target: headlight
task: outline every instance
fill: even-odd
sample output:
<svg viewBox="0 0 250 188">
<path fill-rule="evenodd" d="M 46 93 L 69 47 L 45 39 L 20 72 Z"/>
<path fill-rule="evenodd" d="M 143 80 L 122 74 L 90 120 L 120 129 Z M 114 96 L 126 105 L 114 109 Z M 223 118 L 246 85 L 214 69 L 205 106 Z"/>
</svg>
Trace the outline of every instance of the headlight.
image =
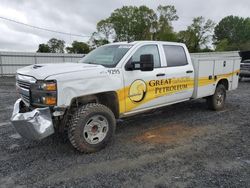
<svg viewBox="0 0 250 188">
<path fill-rule="evenodd" d="M 41 86 L 42 89 L 46 91 L 56 91 L 57 90 L 56 83 L 43 83 Z"/>
<path fill-rule="evenodd" d="M 56 81 L 38 81 L 34 84 L 32 84 L 32 88 L 31 89 L 35 90 L 50 91 L 55 91 L 57 90 L 57 86 Z"/>
<path fill-rule="evenodd" d="M 54 81 L 38 81 L 34 84 L 31 84 L 31 101 L 33 105 L 38 105 L 55 106 L 57 103 L 57 85 L 56 81 L 52 80 Z"/>
</svg>

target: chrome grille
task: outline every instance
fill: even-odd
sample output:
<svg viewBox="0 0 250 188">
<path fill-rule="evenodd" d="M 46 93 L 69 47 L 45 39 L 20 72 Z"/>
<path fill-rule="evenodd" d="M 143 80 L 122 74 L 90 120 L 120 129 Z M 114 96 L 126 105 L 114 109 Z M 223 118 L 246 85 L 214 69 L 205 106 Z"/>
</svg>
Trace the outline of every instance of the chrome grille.
<svg viewBox="0 0 250 188">
<path fill-rule="evenodd" d="M 17 79 L 17 83 L 19 87 L 27 89 L 30 89 L 30 85 L 31 83 L 26 82 L 18 80 Z"/>
<path fill-rule="evenodd" d="M 16 86 L 17 86 L 17 90 L 22 99 L 25 104 L 29 106 L 30 104 L 30 87 L 31 83 L 34 83 L 35 81 L 36 80 L 31 77 L 21 75 L 17 75 Z"/>
<path fill-rule="evenodd" d="M 24 102 L 28 105 L 30 105 L 30 101 L 29 96 L 27 96 L 20 94 L 21 97 Z"/>
<path fill-rule="evenodd" d="M 244 63 L 246 64 L 241 64 L 241 69 L 244 70 L 250 70 L 250 63 Z"/>
</svg>

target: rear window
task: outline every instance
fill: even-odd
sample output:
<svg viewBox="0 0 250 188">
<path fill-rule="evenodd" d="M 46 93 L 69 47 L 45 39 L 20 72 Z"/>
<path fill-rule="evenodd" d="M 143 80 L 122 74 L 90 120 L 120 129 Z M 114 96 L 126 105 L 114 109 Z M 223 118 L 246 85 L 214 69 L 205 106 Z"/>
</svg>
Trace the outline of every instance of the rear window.
<svg viewBox="0 0 250 188">
<path fill-rule="evenodd" d="M 183 47 L 181 46 L 167 45 L 165 45 L 163 46 L 167 62 L 167 66 L 170 67 L 183 66 L 188 64 L 188 63 L 185 51 Z"/>
</svg>

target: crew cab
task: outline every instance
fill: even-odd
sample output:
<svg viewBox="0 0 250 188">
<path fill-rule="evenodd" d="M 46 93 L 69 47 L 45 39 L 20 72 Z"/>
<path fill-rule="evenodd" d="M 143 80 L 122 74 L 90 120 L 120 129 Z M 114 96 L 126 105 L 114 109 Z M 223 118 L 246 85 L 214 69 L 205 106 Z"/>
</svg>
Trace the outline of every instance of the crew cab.
<svg viewBox="0 0 250 188">
<path fill-rule="evenodd" d="M 237 89 L 240 69 L 240 58 L 225 57 L 221 58 L 207 57 L 191 58 L 185 44 L 179 43 L 152 41 L 139 41 L 130 43 L 124 42 L 105 45 L 94 50 L 77 63 L 47 64 L 38 64 L 18 69 L 16 76 L 16 86 L 21 98 L 16 101 L 11 119 L 12 123 L 21 136 L 29 139 L 40 140 L 56 132 L 66 132 L 71 143 L 78 151 L 87 153 L 94 152 L 104 148 L 114 135 L 117 119 L 144 112 L 153 109 L 189 100 L 206 98 L 209 109 L 218 110 L 223 109 L 226 97 L 226 91 Z"/>
</svg>

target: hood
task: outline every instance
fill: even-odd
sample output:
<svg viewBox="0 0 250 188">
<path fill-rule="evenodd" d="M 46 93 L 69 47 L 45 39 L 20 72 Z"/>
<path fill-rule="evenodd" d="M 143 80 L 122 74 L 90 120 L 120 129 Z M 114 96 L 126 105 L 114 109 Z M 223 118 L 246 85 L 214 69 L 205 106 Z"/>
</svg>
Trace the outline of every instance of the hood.
<svg viewBox="0 0 250 188">
<path fill-rule="evenodd" d="M 105 68 L 101 65 L 97 65 L 80 63 L 58 63 L 56 64 L 37 64 L 25 67 L 17 70 L 17 73 L 20 74 L 24 75 L 31 76 L 39 80 L 41 80 L 45 79 L 49 76 L 67 73 L 74 72 L 82 71 L 86 71 L 98 68 Z"/>
</svg>

